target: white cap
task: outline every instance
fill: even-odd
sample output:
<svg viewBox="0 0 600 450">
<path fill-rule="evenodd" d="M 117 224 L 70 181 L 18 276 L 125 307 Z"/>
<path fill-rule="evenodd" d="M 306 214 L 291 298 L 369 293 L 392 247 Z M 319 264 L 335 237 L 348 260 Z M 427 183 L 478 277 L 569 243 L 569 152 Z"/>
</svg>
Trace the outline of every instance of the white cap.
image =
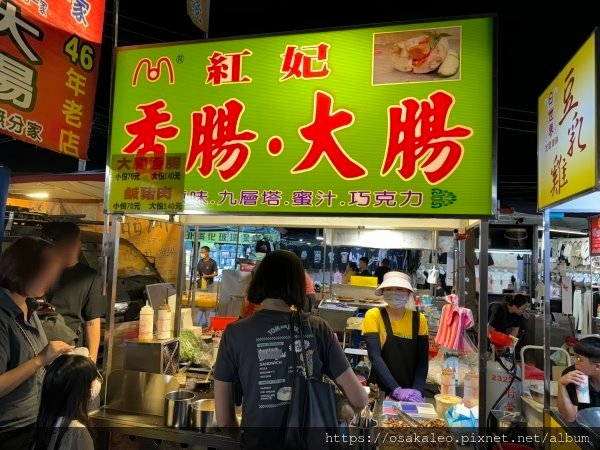
<svg viewBox="0 0 600 450">
<path fill-rule="evenodd" d="M 389 271 L 383 276 L 383 281 L 374 293 L 379 296 L 383 295 L 383 289 L 389 287 L 395 287 L 404 288 L 414 292 L 414 289 L 412 285 L 412 280 L 410 276 L 402 272 L 394 271 Z"/>
</svg>

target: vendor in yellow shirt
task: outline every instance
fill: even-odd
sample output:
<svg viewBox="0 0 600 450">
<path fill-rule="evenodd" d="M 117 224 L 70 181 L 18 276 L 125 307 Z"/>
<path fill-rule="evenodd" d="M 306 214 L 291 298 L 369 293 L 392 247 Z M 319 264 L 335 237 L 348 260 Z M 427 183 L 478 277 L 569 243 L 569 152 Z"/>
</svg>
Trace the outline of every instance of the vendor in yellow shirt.
<svg viewBox="0 0 600 450">
<path fill-rule="evenodd" d="M 428 371 L 428 324 L 423 314 L 406 308 L 406 304 L 414 292 L 410 276 L 402 272 L 390 271 L 384 275 L 383 281 L 374 293 L 383 297 L 388 306 L 384 308 L 374 308 L 367 311 L 363 324 L 362 334 L 367 346 L 368 353 L 372 366 L 369 382 L 376 384 L 388 394 L 400 401 L 423 402 L 423 392 Z"/>
</svg>

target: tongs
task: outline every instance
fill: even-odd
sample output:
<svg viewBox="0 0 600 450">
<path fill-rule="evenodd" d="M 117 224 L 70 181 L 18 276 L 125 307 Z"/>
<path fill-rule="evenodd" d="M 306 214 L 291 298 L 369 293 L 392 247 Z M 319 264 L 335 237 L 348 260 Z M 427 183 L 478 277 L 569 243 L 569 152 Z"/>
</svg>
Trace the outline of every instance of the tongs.
<svg viewBox="0 0 600 450">
<path fill-rule="evenodd" d="M 398 406 L 395 405 L 393 406 L 398 416 L 412 427 L 419 427 L 422 425 L 418 421 L 414 419 L 409 415 L 401 410 Z"/>
</svg>

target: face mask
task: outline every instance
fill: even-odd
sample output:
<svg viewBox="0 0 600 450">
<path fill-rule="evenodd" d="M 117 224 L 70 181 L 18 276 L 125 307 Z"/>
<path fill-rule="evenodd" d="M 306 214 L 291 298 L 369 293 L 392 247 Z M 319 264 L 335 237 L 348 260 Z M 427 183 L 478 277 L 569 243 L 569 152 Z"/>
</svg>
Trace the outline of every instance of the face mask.
<svg viewBox="0 0 600 450">
<path fill-rule="evenodd" d="M 100 380 L 96 378 L 92 383 L 91 388 L 91 396 L 90 400 L 95 400 L 99 395 L 101 390 L 102 384 Z"/>
<path fill-rule="evenodd" d="M 383 293 L 383 297 L 386 302 L 391 308 L 398 309 L 406 305 L 408 298 L 408 294 L 404 292 L 387 291 Z"/>
</svg>

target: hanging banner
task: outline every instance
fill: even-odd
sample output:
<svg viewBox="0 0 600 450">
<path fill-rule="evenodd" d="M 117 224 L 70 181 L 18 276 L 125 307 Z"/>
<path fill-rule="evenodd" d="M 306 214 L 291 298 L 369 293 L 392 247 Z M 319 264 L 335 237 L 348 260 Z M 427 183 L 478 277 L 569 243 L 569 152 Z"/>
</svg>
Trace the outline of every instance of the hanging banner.
<svg viewBox="0 0 600 450">
<path fill-rule="evenodd" d="M 111 143 L 111 155 L 160 155 L 185 151 L 185 213 L 256 213 L 487 216 L 493 213 L 494 180 L 493 143 L 493 79 L 494 69 L 493 20 L 489 18 L 473 19 L 265 37 L 117 49 L 117 56 Z"/>
<path fill-rule="evenodd" d="M 590 244 L 590 256 L 596 257 L 600 257 L 600 216 L 590 217 L 589 222 Z"/>
<path fill-rule="evenodd" d="M 187 11 L 188 15 L 194 24 L 199 28 L 206 33 L 210 32 L 209 31 L 209 20 L 210 4 L 210 0 L 187 0 Z"/>
<path fill-rule="evenodd" d="M 105 0 L 64 0 L 60 1 L 38 0 L 0 0 L 0 133 L 9 135 L 17 139 L 76 158 L 86 159 L 92 122 L 104 16 Z"/>
<path fill-rule="evenodd" d="M 595 32 L 579 50 L 538 99 L 538 206 L 540 210 L 555 205 L 596 187 L 597 181 L 597 149 L 596 145 L 597 125 L 596 37 Z"/>
</svg>

